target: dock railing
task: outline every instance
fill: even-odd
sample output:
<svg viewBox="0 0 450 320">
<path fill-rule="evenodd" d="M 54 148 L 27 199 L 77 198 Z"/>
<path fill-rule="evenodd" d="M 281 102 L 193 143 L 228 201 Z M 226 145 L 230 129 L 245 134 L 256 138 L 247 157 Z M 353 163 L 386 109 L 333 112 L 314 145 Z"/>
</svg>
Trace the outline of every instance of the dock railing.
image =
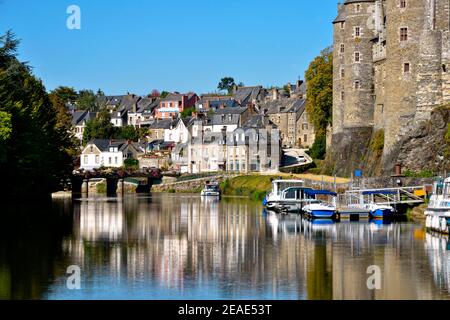
<svg viewBox="0 0 450 320">
<path fill-rule="evenodd" d="M 425 201 L 427 186 L 422 186 L 400 187 L 391 188 L 365 189 L 350 190 L 340 196 L 339 201 L 340 205 L 351 206 L 363 203 L 375 203 L 381 205 L 408 204 L 413 204 L 424 203 Z"/>
</svg>

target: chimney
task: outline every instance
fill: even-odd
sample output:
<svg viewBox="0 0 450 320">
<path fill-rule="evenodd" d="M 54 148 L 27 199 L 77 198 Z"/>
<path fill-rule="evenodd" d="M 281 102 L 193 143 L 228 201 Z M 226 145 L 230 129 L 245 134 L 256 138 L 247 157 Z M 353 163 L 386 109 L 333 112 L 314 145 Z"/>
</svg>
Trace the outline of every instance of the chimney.
<svg viewBox="0 0 450 320">
<path fill-rule="evenodd" d="M 278 100 L 278 90 L 277 88 L 273 88 L 272 91 L 272 100 Z"/>
</svg>

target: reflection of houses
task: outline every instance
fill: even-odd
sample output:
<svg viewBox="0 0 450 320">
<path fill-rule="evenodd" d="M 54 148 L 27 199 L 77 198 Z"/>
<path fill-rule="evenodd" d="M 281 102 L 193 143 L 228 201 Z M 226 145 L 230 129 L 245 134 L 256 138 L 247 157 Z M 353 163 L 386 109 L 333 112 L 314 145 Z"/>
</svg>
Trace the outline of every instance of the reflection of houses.
<svg viewBox="0 0 450 320">
<path fill-rule="evenodd" d="M 108 167 L 119 168 L 124 166 L 124 161 L 127 159 L 137 159 L 141 151 L 139 147 L 133 143 L 125 140 L 121 140 L 115 141 L 103 139 L 93 139 L 84 148 L 81 155 L 80 169 L 89 170 L 98 169 L 102 167 Z"/>
<path fill-rule="evenodd" d="M 95 119 L 97 114 L 95 112 L 91 112 L 87 110 L 83 110 L 85 111 L 73 111 L 72 116 L 72 124 L 74 128 L 75 136 L 78 140 L 83 140 L 83 136 L 86 125 L 87 122 L 92 120 Z"/>
</svg>

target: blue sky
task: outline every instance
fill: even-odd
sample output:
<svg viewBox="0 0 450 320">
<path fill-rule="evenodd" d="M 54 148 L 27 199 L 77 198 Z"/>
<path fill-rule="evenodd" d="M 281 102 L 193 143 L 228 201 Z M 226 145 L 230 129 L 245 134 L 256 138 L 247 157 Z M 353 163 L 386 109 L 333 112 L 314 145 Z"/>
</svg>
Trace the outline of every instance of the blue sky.
<svg viewBox="0 0 450 320">
<path fill-rule="evenodd" d="M 0 0 L 0 34 L 10 29 L 22 40 L 19 57 L 30 64 L 49 90 L 61 85 L 73 86 L 77 89 L 103 89 L 106 94 L 119 94 L 130 92 L 143 95 L 154 89 L 172 91 L 205 93 L 215 91 L 221 77 L 231 76 L 247 85 L 280 86 L 304 77 L 304 72 L 312 58 L 324 48 L 332 44 L 332 20 L 336 17 L 337 0 L 310 1 L 306 0 L 228 0 L 224 1 L 200 0 Z M 67 7 L 74 4 L 81 8 L 81 30 L 70 30 L 66 27 Z"/>
</svg>

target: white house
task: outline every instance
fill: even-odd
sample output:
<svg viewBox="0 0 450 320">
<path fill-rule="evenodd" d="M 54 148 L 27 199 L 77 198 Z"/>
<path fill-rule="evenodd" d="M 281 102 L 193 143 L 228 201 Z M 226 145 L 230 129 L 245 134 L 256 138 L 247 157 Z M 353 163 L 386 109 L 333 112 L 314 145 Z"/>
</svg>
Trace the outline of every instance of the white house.
<svg viewBox="0 0 450 320">
<path fill-rule="evenodd" d="M 94 139 L 86 145 L 82 152 L 80 162 L 80 168 L 89 171 L 103 167 L 119 168 L 124 166 L 124 161 L 129 158 L 136 159 L 141 152 L 138 147 L 131 142 L 123 141 L 125 140 L 117 141 L 112 141 L 104 139 Z"/>
<path fill-rule="evenodd" d="M 165 129 L 164 132 L 164 141 L 168 142 L 169 141 L 177 143 L 186 143 L 188 140 L 189 132 L 188 127 L 189 123 L 191 120 L 191 118 L 186 118 L 184 119 L 177 119 L 173 121 L 169 128 Z"/>
</svg>

